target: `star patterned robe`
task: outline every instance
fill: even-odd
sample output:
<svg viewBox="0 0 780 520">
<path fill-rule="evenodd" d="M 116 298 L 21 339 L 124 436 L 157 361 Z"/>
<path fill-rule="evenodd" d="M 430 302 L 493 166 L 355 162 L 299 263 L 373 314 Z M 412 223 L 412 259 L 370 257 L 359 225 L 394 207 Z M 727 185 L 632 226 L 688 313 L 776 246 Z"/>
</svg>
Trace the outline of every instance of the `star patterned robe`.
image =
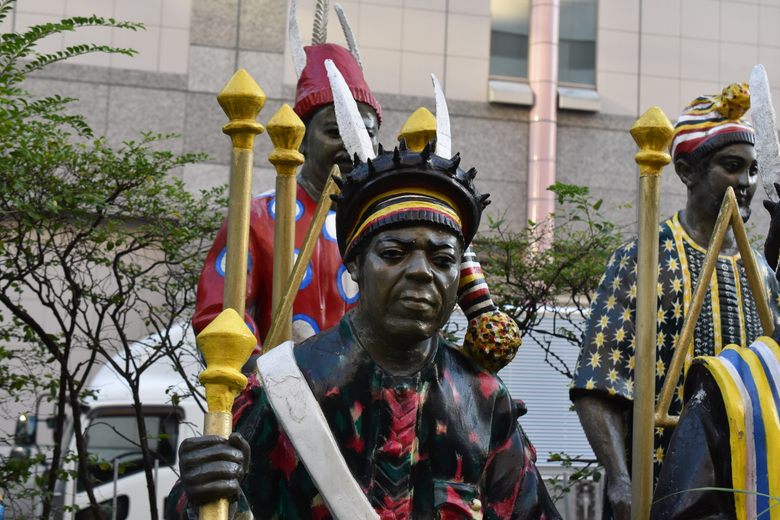
<svg viewBox="0 0 780 520">
<path fill-rule="evenodd" d="M 637 286 L 636 262 L 637 258 L 637 239 L 622 246 L 611 256 L 593 302 L 571 390 L 572 399 L 590 391 L 607 397 L 631 401 L 634 395 L 635 331 Z M 687 235 L 676 214 L 659 226 L 659 264 L 656 350 L 656 397 L 659 394 L 699 278 L 706 252 Z M 686 354 L 685 371 L 694 356 L 717 355 L 727 344 L 747 345 L 763 334 L 754 298 L 751 292 L 739 254 L 732 256 L 720 255 L 710 287 L 706 294 L 693 337 L 693 351 Z M 779 314 L 778 284 L 764 257 L 754 252 L 762 277 L 762 284 L 776 323 Z M 657 476 L 673 429 L 656 428 L 654 461 Z M 681 373 L 670 408 L 670 415 L 679 415 L 683 400 L 683 377 Z"/>
<path fill-rule="evenodd" d="M 339 325 L 295 347 L 295 358 L 320 405 L 349 468 L 382 520 L 466 519 L 560 519 L 535 465 L 535 452 L 517 422 L 517 407 L 499 378 L 479 368 L 440 338 L 430 359 L 420 371 L 408 376 L 391 375 L 376 364 L 355 338 L 348 314 Z M 286 520 L 332 518 L 328 510 L 286 435 L 279 428 L 262 388 L 255 382 L 253 392 L 240 396 L 233 414 L 241 417 L 235 427 L 251 445 L 250 471 L 243 481 L 237 519 L 250 510 L 257 519 L 282 518 Z M 176 506 L 170 518 L 185 518 L 186 498 L 175 490 L 167 504 Z"/>
<path fill-rule="evenodd" d="M 359 289 L 343 264 L 336 240 L 335 212 L 330 210 L 314 250 L 293 306 L 293 339 L 297 342 L 337 324 L 347 311 L 356 304 L 359 297 Z M 259 346 L 269 329 L 271 322 L 274 223 L 276 200 L 273 190 L 253 198 L 250 212 L 250 231 L 245 321 L 257 338 Z M 227 223 L 224 223 L 208 254 L 199 280 L 193 324 L 196 333 L 200 332 L 222 311 L 227 235 Z M 297 184 L 295 235 L 296 256 L 310 226 L 317 203 Z"/>
</svg>

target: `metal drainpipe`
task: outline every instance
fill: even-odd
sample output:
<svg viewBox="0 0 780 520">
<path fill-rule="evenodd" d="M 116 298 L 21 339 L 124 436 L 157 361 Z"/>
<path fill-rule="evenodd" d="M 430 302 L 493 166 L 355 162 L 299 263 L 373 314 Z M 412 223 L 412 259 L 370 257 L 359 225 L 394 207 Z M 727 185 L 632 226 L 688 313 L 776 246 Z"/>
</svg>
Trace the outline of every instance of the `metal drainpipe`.
<svg viewBox="0 0 780 520">
<path fill-rule="evenodd" d="M 557 116 L 558 55 L 560 0 L 532 0 L 529 42 L 529 83 L 534 95 L 534 104 L 530 112 L 527 211 L 528 219 L 538 223 L 543 221 L 554 211 L 555 201 L 553 194 L 546 189 L 555 182 L 556 172 Z M 544 240 L 549 243 L 551 235 Z"/>
</svg>

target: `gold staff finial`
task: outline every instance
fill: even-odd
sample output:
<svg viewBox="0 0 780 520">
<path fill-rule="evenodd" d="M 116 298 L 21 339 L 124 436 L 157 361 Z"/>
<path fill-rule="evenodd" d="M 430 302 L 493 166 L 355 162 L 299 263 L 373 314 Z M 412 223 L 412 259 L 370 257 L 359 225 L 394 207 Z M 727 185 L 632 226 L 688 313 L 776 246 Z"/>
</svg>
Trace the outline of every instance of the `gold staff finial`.
<svg viewBox="0 0 780 520">
<path fill-rule="evenodd" d="M 248 72 L 244 69 L 239 69 L 233 76 L 217 96 L 218 102 L 230 120 L 223 128 L 224 133 L 230 135 L 235 147 L 249 149 L 253 148 L 254 136 L 263 132 L 264 127 L 255 119 L 264 106 L 266 99 L 266 95 Z"/>
<path fill-rule="evenodd" d="M 398 136 L 398 140 L 404 139 L 409 150 L 416 152 L 422 151 L 426 144 L 434 140 L 436 136 L 437 125 L 435 116 L 425 107 L 420 107 L 411 114 L 404 124 Z"/>
<path fill-rule="evenodd" d="M 635 156 L 635 160 L 640 167 L 640 176 L 650 175 L 659 176 L 664 166 L 670 163 L 671 157 L 667 151 L 673 132 L 673 127 L 664 112 L 658 107 L 651 107 L 632 125 L 630 132 L 640 150 Z"/>
<path fill-rule="evenodd" d="M 205 389 L 208 412 L 204 419 L 204 435 L 217 435 L 224 438 L 228 438 L 232 430 L 232 417 L 231 410 L 235 397 L 246 385 L 247 379 L 240 370 L 256 344 L 256 339 L 241 317 L 234 309 L 226 308 L 197 336 L 197 343 L 206 363 L 207 368 L 199 374 L 199 378 Z M 200 518 L 204 520 L 227 520 L 229 510 L 229 501 L 224 499 L 202 505 L 200 509 Z"/>
<path fill-rule="evenodd" d="M 226 260 L 223 308 L 233 308 L 243 317 L 245 306 L 245 295 L 249 226 L 249 210 L 251 198 L 251 185 L 254 137 L 263 131 L 263 126 L 255 120 L 264 105 L 266 97 L 262 90 L 245 69 L 240 69 L 232 77 L 216 98 L 230 120 L 223 128 L 223 132 L 231 137 L 233 148 L 229 190 L 228 225 L 228 244 Z"/>
<path fill-rule="evenodd" d="M 658 261 L 658 215 L 660 187 L 660 174 L 664 166 L 670 162 L 671 158 L 667 151 L 673 132 L 671 123 L 660 108 L 654 107 L 646 111 L 633 125 L 630 132 L 640 149 L 635 158 L 640 170 L 639 235 L 637 258 L 637 290 L 635 387 L 634 396 L 632 462 L 632 502 L 631 515 L 633 520 L 644 520 L 649 517 L 652 498 L 653 470 L 652 450 L 653 446 L 654 420 L 656 332 Z"/>
<path fill-rule="evenodd" d="M 296 182 L 295 175 L 297 167 L 304 162 L 304 156 L 298 151 L 305 132 L 305 126 L 289 105 L 284 104 L 268 123 L 268 133 L 275 147 L 268 159 L 276 167 L 276 197 L 272 294 L 272 308 L 273 314 L 277 309 L 292 269 L 294 252 L 296 204 Z M 292 333 L 292 310 L 287 315 L 277 318 L 281 320 L 280 341 L 291 339 Z M 277 345 L 266 345 L 266 348 L 272 348 Z"/>
<path fill-rule="evenodd" d="M 199 376 L 205 387 L 208 410 L 204 422 L 204 435 L 217 435 L 227 439 L 232 429 L 231 411 L 234 398 L 246 385 L 246 379 L 240 372 L 256 343 L 256 339 L 243 320 L 248 251 L 249 217 L 254 137 L 264 129 L 256 119 L 265 102 L 265 94 L 245 69 L 238 70 L 216 98 L 230 120 L 222 130 L 232 138 L 232 160 L 229 190 L 228 226 L 223 312 L 197 336 L 198 346 L 204 357 L 207 367 Z M 204 520 L 228 520 L 229 500 L 221 499 L 201 506 L 198 517 Z"/>
</svg>

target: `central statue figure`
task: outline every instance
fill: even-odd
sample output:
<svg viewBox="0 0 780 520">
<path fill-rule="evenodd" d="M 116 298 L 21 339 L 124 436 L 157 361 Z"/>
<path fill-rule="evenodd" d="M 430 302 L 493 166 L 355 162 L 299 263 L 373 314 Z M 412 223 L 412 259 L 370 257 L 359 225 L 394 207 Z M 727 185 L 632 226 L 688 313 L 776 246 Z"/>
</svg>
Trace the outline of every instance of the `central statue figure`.
<svg viewBox="0 0 780 520">
<path fill-rule="evenodd" d="M 535 452 L 517 423 L 517 407 L 500 379 L 480 367 L 443 340 L 439 332 L 457 301 L 461 255 L 476 232 L 488 195 L 480 195 L 472 182 L 476 172 L 461 170 L 458 156 L 452 159 L 395 149 L 357 166 L 343 178 L 336 219 L 339 247 L 351 276 L 361 288 L 361 300 L 336 326 L 294 347 L 294 358 L 321 409 L 352 476 L 381 519 L 486 518 L 559 518 L 534 464 Z M 181 477 L 185 494 L 168 502 L 178 510 L 172 517 L 185 518 L 188 502 L 199 504 L 224 495 L 238 500 L 237 514 L 251 511 L 255 518 L 331 518 L 331 513 L 289 436 L 279 425 L 263 386 L 256 387 L 241 406 L 246 407 L 229 442 L 211 436 L 187 440 L 181 450 Z"/>
</svg>

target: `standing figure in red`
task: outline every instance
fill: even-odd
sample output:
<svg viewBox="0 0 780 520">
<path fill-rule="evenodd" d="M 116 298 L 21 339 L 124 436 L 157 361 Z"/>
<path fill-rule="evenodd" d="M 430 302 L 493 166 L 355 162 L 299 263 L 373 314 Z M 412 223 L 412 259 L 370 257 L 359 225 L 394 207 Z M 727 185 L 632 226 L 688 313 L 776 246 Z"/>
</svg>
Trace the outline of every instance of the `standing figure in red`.
<svg viewBox="0 0 780 520">
<path fill-rule="evenodd" d="M 307 127 L 300 150 L 306 159 L 297 176 L 297 197 L 295 243 L 297 252 L 311 223 L 315 209 L 333 164 L 337 164 L 343 174 L 351 170 L 353 163 L 342 142 L 334 114 L 332 94 L 323 63 L 327 59 L 333 60 L 342 72 L 358 107 L 368 133 L 376 150 L 377 135 L 382 113 L 380 106 L 364 79 L 357 50 L 349 37 L 350 49 L 324 42 L 323 31 L 315 26 L 312 45 L 301 48 L 292 4 L 290 25 L 291 43 L 298 79 L 294 109 Z M 343 264 L 336 241 L 335 212 L 331 211 L 327 217 L 293 306 L 293 341 L 298 342 L 335 325 L 358 300 L 358 289 Z M 275 193 L 270 191 L 254 197 L 251 209 L 245 321 L 256 336 L 258 344 L 255 354 L 259 354 L 271 323 L 274 219 L 275 215 Z M 208 254 L 199 282 L 193 324 L 197 334 L 222 311 L 227 235 L 227 227 L 224 223 Z M 323 3 L 318 3 L 317 8 L 323 10 Z"/>
</svg>

